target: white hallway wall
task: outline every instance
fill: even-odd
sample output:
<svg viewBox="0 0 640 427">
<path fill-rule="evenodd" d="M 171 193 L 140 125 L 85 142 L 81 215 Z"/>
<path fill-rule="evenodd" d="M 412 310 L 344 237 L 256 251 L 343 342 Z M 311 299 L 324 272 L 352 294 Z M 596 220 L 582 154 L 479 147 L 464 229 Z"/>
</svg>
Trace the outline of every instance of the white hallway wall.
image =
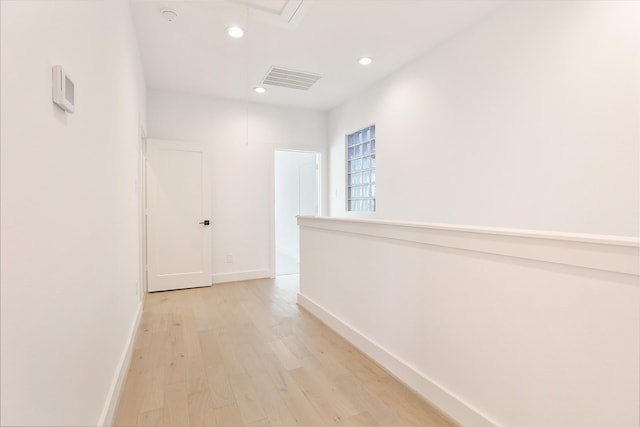
<svg viewBox="0 0 640 427">
<path fill-rule="evenodd" d="M 598 241 L 617 235 L 637 248 L 640 215 L 640 4 L 636 2 L 513 2 L 329 113 L 330 173 L 330 215 L 504 228 L 595 234 Z M 370 354 L 419 386 L 424 377 L 443 387 L 449 394 L 499 425 L 638 425 L 638 275 L 611 273 L 539 262 L 530 254 L 499 256 L 444 247 L 438 241 L 424 245 L 355 233 L 303 229 L 301 233 L 301 302 L 371 350 Z M 371 215 L 344 212 L 344 135 L 373 122 L 377 132 L 377 212 Z M 599 254 L 621 263 L 630 261 L 619 250 L 604 248 Z M 354 252 L 358 263 L 369 266 L 360 276 L 343 259 Z M 540 253 L 553 253 L 564 245 L 552 244 L 543 235 Z M 474 236 L 471 240 L 485 242 L 491 251 L 502 244 L 491 237 Z M 593 255 L 590 248 L 577 256 Z M 370 228 L 387 231 L 385 224 Z M 461 420 L 466 411 L 458 407 Z"/>
<path fill-rule="evenodd" d="M 495 425 L 525 427 L 610 426 L 638 426 L 640 410 L 640 318 L 639 257 L 638 240 L 562 233 L 526 232 L 476 227 L 449 227 L 417 223 L 338 218 L 301 218 L 301 278 L 299 302 L 463 425 L 476 427 Z"/>
<path fill-rule="evenodd" d="M 371 123 L 376 123 L 378 156 L 377 219 L 426 221 L 430 222 L 635 236 L 639 233 L 640 211 L 639 124 L 640 98 L 640 3 L 636 2 L 517 2 L 510 4 L 329 113 L 330 163 L 330 214 L 344 217 L 344 135 Z"/>
<path fill-rule="evenodd" d="M 214 281 L 234 280 L 240 278 L 265 277 L 270 274 L 271 264 L 270 253 L 274 238 L 272 234 L 273 209 L 274 149 L 278 148 L 320 151 L 326 154 L 326 112 L 279 107 L 149 89 L 148 95 L 148 137 L 163 139 L 204 142 L 210 145 L 212 154 L 212 207 L 213 233 L 212 268 Z M 227 254 L 233 254 L 233 263 L 226 263 Z"/>
<path fill-rule="evenodd" d="M 1 293 L 1 425 L 96 425 L 107 415 L 105 409 L 140 301 L 135 291 L 138 280 L 138 197 L 136 192 L 138 144 L 138 115 L 145 112 L 145 86 L 128 2 L 2 1 L 1 6 L 1 234 Z M 65 114 L 51 102 L 51 68 L 60 63 L 72 77 L 76 86 L 76 114 Z"/>
</svg>

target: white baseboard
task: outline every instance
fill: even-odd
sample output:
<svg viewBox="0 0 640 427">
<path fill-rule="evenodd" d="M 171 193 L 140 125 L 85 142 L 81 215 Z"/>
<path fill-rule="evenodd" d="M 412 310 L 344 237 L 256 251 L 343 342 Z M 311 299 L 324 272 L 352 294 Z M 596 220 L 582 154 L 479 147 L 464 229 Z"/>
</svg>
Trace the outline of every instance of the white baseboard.
<svg viewBox="0 0 640 427">
<path fill-rule="evenodd" d="M 329 327 L 343 337 L 395 377 L 424 398 L 435 405 L 464 426 L 483 427 L 494 427 L 498 425 L 451 393 L 373 341 L 304 295 L 298 293 L 297 303 L 312 314 Z"/>
<path fill-rule="evenodd" d="M 140 302 L 138 306 L 134 321 L 131 326 L 129 333 L 126 347 L 124 348 L 114 375 L 110 389 L 98 425 L 103 426 L 112 426 L 113 420 L 127 373 L 128 373 L 133 351 L 134 342 L 143 311 L 143 302 Z"/>
<path fill-rule="evenodd" d="M 236 272 L 226 273 L 212 274 L 212 283 L 221 283 L 239 281 L 266 278 L 270 277 L 270 273 L 271 273 L 269 269 L 262 270 L 257 270 Z"/>
</svg>

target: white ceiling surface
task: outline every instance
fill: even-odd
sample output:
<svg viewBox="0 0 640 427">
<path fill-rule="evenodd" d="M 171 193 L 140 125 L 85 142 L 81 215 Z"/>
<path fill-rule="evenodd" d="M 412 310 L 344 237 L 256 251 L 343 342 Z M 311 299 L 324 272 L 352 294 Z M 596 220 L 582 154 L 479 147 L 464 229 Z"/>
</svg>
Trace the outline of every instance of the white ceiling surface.
<svg viewBox="0 0 640 427">
<path fill-rule="evenodd" d="M 270 104 L 326 110 L 338 105 L 359 91 L 394 71 L 442 41 L 463 30 L 506 1 L 502 0 L 251 0 L 164 1 L 133 0 L 132 7 L 148 87 L 226 98 L 248 100 Z M 308 91 L 268 86 L 266 94 L 255 94 L 252 89 L 261 82 L 272 65 L 320 74 L 322 78 Z M 235 40 L 226 35 L 225 28 L 237 24 L 245 29 L 245 37 Z M 179 15 L 173 22 L 167 22 L 159 12 L 166 7 L 174 9 Z M 358 64 L 357 59 L 362 56 L 371 56 L 375 63 L 365 67 Z"/>
</svg>

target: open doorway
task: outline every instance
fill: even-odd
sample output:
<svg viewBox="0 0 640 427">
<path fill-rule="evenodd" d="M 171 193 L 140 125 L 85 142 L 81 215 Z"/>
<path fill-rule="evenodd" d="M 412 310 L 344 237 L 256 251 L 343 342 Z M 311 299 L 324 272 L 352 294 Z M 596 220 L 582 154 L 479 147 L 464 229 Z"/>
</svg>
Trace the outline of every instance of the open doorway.
<svg viewBox="0 0 640 427">
<path fill-rule="evenodd" d="M 312 152 L 276 150 L 274 166 L 275 180 L 275 233 L 276 275 L 299 274 L 299 233 L 296 216 L 301 215 L 318 216 L 319 208 L 319 153 Z"/>
</svg>

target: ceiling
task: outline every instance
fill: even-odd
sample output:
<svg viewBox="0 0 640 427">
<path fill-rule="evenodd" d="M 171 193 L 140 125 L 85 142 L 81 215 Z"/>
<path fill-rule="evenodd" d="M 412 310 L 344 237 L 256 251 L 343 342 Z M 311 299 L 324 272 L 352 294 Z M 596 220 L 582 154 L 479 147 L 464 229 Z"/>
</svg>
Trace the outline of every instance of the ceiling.
<svg viewBox="0 0 640 427">
<path fill-rule="evenodd" d="M 326 110 L 338 105 L 359 91 L 384 77 L 444 40 L 463 30 L 506 2 L 502 0 L 261 0 L 162 1 L 132 0 L 132 9 L 148 87 L 279 105 Z M 267 93 L 257 94 L 252 89 L 260 84 L 272 66 L 320 74 L 321 78 L 308 91 L 265 85 Z M 245 37 L 238 39 L 230 38 L 224 30 L 234 24 L 245 29 Z M 160 13 L 164 7 L 177 11 L 178 17 L 169 23 Z M 375 62 L 367 66 L 359 65 L 357 61 L 361 56 L 371 56 Z"/>
</svg>

